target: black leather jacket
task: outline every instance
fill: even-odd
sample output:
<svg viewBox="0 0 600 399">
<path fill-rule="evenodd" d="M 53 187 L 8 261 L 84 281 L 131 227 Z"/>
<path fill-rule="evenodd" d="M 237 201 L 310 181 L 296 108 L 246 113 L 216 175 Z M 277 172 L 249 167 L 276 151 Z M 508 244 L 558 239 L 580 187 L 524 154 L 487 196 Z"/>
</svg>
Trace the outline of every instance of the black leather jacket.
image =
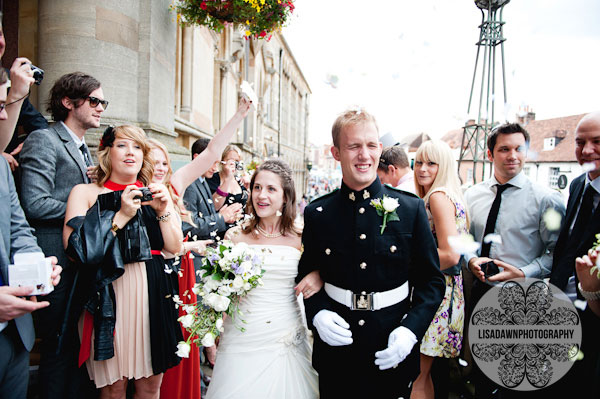
<svg viewBox="0 0 600 399">
<path fill-rule="evenodd" d="M 66 254 L 73 260 L 77 270 L 72 290 L 68 302 L 66 315 L 59 339 L 59 351 L 65 335 L 76 330 L 77 321 L 83 309 L 88 311 L 94 316 L 94 360 L 105 360 L 114 357 L 113 338 L 116 320 L 115 307 L 115 296 L 111 283 L 124 274 L 124 264 L 152 259 L 150 244 L 140 210 L 115 236 L 111 230 L 113 217 L 120 207 L 120 192 L 115 192 L 108 198 L 104 197 L 102 201 L 98 200 L 88 211 L 85 217 L 75 217 L 66 223 L 74 229 L 69 238 Z"/>
</svg>

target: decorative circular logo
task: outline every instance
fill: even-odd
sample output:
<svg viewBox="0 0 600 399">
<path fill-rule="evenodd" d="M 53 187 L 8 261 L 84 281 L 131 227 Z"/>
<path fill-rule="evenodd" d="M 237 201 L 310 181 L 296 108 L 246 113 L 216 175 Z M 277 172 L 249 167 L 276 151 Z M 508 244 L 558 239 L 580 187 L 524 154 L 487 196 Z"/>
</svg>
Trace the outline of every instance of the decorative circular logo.
<svg viewBox="0 0 600 399">
<path fill-rule="evenodd" d="M 580 319 L 574 306 L 564 293 L 553 285 L 538 279 L 527 278 L 507 281 L 490 289 L 476 305 L 471 316 L 468 335 L 473 358 L 483 373 L 496 383 L 507 388 L 522 391 L 528 391 L 547 387 L 557 381 L 568 372 L 579 352 L 581 344 L 581 328 Z"/>
</svg>

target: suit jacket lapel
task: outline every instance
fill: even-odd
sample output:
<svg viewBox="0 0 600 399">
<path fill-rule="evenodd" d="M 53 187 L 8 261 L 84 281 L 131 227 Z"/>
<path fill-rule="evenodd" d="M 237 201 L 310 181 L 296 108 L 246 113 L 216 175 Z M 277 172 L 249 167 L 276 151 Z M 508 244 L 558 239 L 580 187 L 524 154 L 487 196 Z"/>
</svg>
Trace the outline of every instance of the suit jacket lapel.
<svg viewBox="0 0 600 399">
<path fill-rule="evenodd" d="M 73 159 L 79 168 L 85 183 L 89 182 L 87 175 L 87 169 L 82 159 L 80 150 L 78 148 L 70 135 L 62 125 L 62 123 L 58 122 L 53 125 L 53 127 L 61 139 L 63 141 L 67 151 Z"/>
<path fill-rule="evenodd" d="M 215 213 L 214 208 L 214 206 L 211 206 L 212 200 L 212 195 L 210 194 L 210 190 L 206 181 L 202 182 L 199 181 L 199 188 L 206 208 L 209 214 L 212 215 Z"/>
</svg>

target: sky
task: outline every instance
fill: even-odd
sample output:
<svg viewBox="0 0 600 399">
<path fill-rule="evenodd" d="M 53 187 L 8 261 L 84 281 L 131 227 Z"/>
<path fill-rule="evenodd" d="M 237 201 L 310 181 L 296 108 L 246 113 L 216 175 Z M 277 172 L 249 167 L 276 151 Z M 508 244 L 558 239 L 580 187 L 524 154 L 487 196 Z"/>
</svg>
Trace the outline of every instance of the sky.
<svg viewBox="0 0 600 399">
<path fill-rule="evenodd" d="M 288 26 L 282 31 L 312 91 L 310 102 L 309 141 L 315 144 L 330 144 L 331 126 L 337 115 L 348 107 L 362 106 L 377 118 L 381 135 L 390 132 L 398 139 L 410 134 L 424 132 L 438 139 L 450 130 L 462 127 L 467 119 L 477 115 L 479 84 L 476 85 L 471 113 L 467 109 L 476 55 L 481 13 L 472 0 L 294 0 L 296 8 Z M 538 120 L 584 113 L 600 109 L 598 101 L 600 90 L 600 2 L 596 0 L 513 0 L 505 6 L 503 14 L 507 101 L 503 100 L 500 55 L 497 51 L 495 113 L 497 121 L 513 121 L 517 112 L 527 106 L 535 113 Z M 333 88 L 327 81 L 330 75 L 337 76 L 337 88 Z"/>
</svg>

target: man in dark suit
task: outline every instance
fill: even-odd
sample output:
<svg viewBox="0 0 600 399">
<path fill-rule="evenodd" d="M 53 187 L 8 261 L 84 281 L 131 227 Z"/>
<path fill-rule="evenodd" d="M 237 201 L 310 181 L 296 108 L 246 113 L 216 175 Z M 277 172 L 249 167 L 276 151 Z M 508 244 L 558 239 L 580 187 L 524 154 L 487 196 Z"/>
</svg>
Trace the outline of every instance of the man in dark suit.
<svg viewBox="0 0 600 399">
<path fill-rule="evenodd" d="M 59 398 L 78 397 L 78 384 L 77 353 L 79 342 L 76 331 L 70 331 L 68 336 L 61 336 L 61 326 L 67 302 L 67 297 L 73 282 L 74 272 L 69 265 L 62 242 L 62 232 L 67 200 L 71 190 L 77 184 L 89 183 L 88 168 L 92 167 L 91 156 L 84 137 L 87 129 L 100 127 L 100 118 L 107 105 L 99 80 L 80 72 L 63 75 L 56 81 L 51 91 L 48 109 L 56 122 L 49 128 L 32 132 L 25 141 L 20 156 L 22 175 L 20 186 L 23 209 L 45 254 L 57 256 L 60 264 L 65 266 L 61 282 L 54 292 L 48 296 L 51 306 L 38 313 L 36 322 L 41 336 L 40 393 L 43 398 Z M 56 353 L 59 341 L 63 342 L 63 353 Z"/>
<path fill-rule="evenodd" d="M 226 229 L 227 223 L 235 223 L 242 215 L 241 204 L 224 205 L 217 213 L 212 201 L 212 194 L 206 180 L 211 178 L 218 169 L 219 161 L 217 161 L 202 177 L 190 185 L 186 190 L 183 197 L 185 207 L 190 213 L 195 226 L 192 226 L 184 222 L 183 231 L 189 231 L 191 236 L 197 236 L 197 240 L 214 239 L 218 236 L 223 236 Z M 193 159 L 206 149 L 210 140 L 206 138 L 200 138 L 193 143 L 191 151 Z"/>
<path fill-rule="evenodd" d="M 30 313 L 50 305 L 47 301 L 40 302 L 28 300 L 24 297 L 32 291 L 33 287 L 10 287 L 6 285 L 9 281 L 8 268 L 16 253 L 41 252 L 33 235 L 33 231 L 28 225 L 19 202 L 10 168 L 6 160 L 0 158 L 0 321 L 0 388 L 0 397 L 9 398 L 25 399 L 27 394 L 29 371 L 29 352 L 33 346 L 35 334 Z M 5 70 L 0 70 L 0 119 L 3 123 L 8 121 L 8 114 L 4 107 L 7 96 L 6 84 L 8 76 Z M 61 267 L 56 265 L 57 259 L 52 256 L 54 284 L 58 284 Z M 16 118 L 12 118 L 11 128 L 4 129 L 0 132 L 4 137 L 12 133 Z M 19 112 L 18 107 L 9 110 L 15 114 Z"/>
<path fill-rule="evenodd" d="M 578 285 L 578 279 L 575 274 L 575 258 L 585 256 L 596 240 L 596 234 L 600 233 L 600 208 L 598 204 L 600 200 L 600 111 L 584 116 L 578 124 L 575 133 L 575 153 L 579 164 L 583 165 L 586 172 L 572 181 L 565 219 L 555 249 L 550 282 L 565 292 L 574 301 L 578 296 L 588 300 L 599 300 L 600 292 L 590 292 Z M 597 368 L 599 347 L 597 337 L 600 325 L 598 317 L 588 308 L 580 312 L 582 328 L 582 351 L 584 355 L 583 361 L 577 361 L 561 385 L 567 390 L 585 384 L 592 384 L 596 386 L 596 394 L 600 393 L 598 389 L 598 372 Z"/>
<path fill-rule="evenodd" d="M 305 301 L 307 321 L 314 333 L 313 366 L 319 374 L 320 398 L 388 398 L 409 397 L 409 384 L 418 372 L 418 345 L 442 300 L 445 288 L 444 278 L 440 271 L 437 249 L 429 227 L 423 201 L 413 194 L 382 185 L 376 174 L 382 149 L 375 118 L 363 110 L 351 110 L 339 115 L 332 129 L 333 142 L 332 156 L 341 163 L 343 181 L 341 188 L 312 202 L 305 210 L 305 225 L 302 238 L 304 249 L 299 265 L 298 281 L 313 270 L 319 270 L 325 287 Z M 373 205 L 372 200 L 381 200 L 388 215 L 384 223 L 384 211 L 379 212 Z"/>
</svg>

